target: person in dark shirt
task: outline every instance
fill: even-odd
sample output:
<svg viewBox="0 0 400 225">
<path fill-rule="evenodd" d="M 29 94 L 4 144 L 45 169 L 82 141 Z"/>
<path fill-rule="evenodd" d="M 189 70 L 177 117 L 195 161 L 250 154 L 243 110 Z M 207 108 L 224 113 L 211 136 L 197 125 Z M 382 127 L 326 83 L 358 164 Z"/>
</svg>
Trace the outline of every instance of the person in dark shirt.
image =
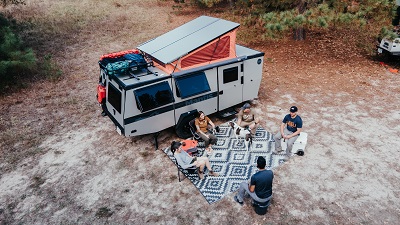
<svg viewBox="0 0 400 225">
<path fill-rule="evenodd" d="M 272 197 L 272 185 L 274 176 L 272 170 L 265 170 L 266 162 L 265 157 L 259 156 L 257 160 L 257 167 L 259 171 L 252 175 L 251 180 L 250 178 L 250 183 L 246 182 L 242 182 L 239 187 L 238 194 L 233 199 L 241 205 L 243 205 L 243 201 L 246 194 L 250 196 L 253 200 L 262 203 L 269 201 Z"/>
<path fill-rule="evenodd" d="M 296 141 L 302 129 L 303 123 L 301 118 L 297 113 L 298 109 L 295 105 L 290 108 L 290 114 L 287 114 L 284 118 L 280 127 L 280 131 L 275 135 L 274 136 L 275 145 L 275 149 L 273 153 L 277 154 L 282 151 L 281 142 L 282 137 L 287 142 L 286 155 L 284 159 L 285 161 L 289 159 L 294 142 Z"/>
</svg>

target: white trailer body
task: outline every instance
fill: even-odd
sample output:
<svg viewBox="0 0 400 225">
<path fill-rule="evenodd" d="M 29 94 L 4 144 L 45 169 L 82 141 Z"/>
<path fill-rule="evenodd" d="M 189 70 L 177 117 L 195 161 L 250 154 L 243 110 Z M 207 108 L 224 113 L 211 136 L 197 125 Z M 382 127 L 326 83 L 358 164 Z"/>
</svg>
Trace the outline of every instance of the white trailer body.
<svg viewBox="0 0 400 225">
<path fill-rule="evenodd" d="M 155 52 L 159 52 L 160 47 L 149 45 L 147 41 L 144 48 L 138 47 L 142 56 L 147 59 L 147 65 L 142 68 L 130 68 L 126 71 L 120 73 L 110 74 L 106 63 L 100 61 L 100 82 L 106 87 L 105 110 L 116 126 L 118 133 L 125 136 L 134 136 L 155 133 L 170 127 L 175 127 L 178 135 L 183 138 L 189 136 L 189 131 L 185 131 L 185 127 L 198 109 L 208 115 L 226 110 L 236 105 L 258 97 L 258 91 L 261 83 L 264 53 L 235 44 L 235 56 L 203 63 L 198 66 L 191 66 L 187 69 L 175 69 L 171 74 L 159 64 L 166 65 L 177 60 L 183 63 L 182 56 L 172 55 L 170 59 L 162 61 L 158 55 L 150 53 L 148 48 L 152 48 Z M 203 16 L 189 23 L 191 29 L 188 33 L 193 33 L 193 22 L 204 27 L 205 22 L 220 23 L 221 19 Z M 216 32 L 218 37 L 232 31 L 233 26 L 235 30 L 239 25 L 222 19 L 222 34 Z M 165 37 L 170 38 L 174 33 L 169 32 Z M 182 29 L 184 25 L 177 29 L 182 35 Z M 178 46 L 180 52 L 184 45 Z M 191 46 L 195 49 L 200 46 Z M 205 41 L 210 44 L 210 39 Z M 191 40 L 188 44 L 193 45 Z M 228 22 L 231 27 L 226 26 Z M 188 34 L 184 32 L 183 37 Z M 172 48 L 168 51 L 174 52 Z M 184 56 L 189 55 L 185 52 Z M 212 40 L 216 39 L 212 36 Z"/>
</svg>

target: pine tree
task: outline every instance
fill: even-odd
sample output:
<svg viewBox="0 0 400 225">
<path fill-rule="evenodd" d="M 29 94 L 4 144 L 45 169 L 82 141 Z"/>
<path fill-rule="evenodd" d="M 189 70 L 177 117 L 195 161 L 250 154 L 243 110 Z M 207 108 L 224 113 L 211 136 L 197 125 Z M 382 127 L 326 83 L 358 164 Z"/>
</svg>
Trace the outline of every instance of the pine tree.
<svg viewBox="0 0 400 225">
<path fill-rule="evenodd" d="M 303 41 L 306 37 L 306 31 L 310 30 L 327 29 L 331 27 L 360 26 L 364 26 L 372 23 L 391 31 L 391 27 L 387 27 L 392 19 L 398 23 L 399 19 L 395 17 L 396 5 L 394 0 L 267 0 L 192 0 L 208 7 L 213 7 L 221 3 L 229 3 L 230 6 L 240 10 L 243 13 L 251 14 L 252 20 L 260 20 L 264 25 L 266 36 L 273 37 L 277 37 L 292 30 L 294 39 Z"/>
<path fill-rule="evenodd" d="M 306 30 L 326 29 L 330 27 L 336 27 L 347 26 L 350 24 L 358 26 L 362 26 L 372 22 L 380 22 L 384 24 L 391 19 L 393 15 L 393 11 L 396 7 L 393 1 L 389 0 L 375 0 L 343 1 L 333 0 L 329 1 L 309 0 L 299 0 L 295 1 L 279 0 L 271 0 L 268 5 L 269 9 L 275 7 L 278 11 L 267 12 L 260 16 L 265 25 L 267 36 L 276 36 L 276 33 L 281 33 L 289 30 L 293 30 L 295 40 L 305 40 Z"/>
<path fill-rule="evenodd" d="M 16 5 L 21 4 L 25 4 L 25 0 L 1 0 L 1 3 L 3 7 L 7 7 L 5 6 L 12 4 Z"/>
<path fill-rule="evenodd" d="M 13 24 L 0 13 L 0 92 L 3 92 L 6 87 L 13 84 L 14 80 L 15 80 L 35 69 L 36 65 L 36 58 L 31 48 L 24 48 L 21 40 L 14 32 L 11 28 Z"/>
</svg>

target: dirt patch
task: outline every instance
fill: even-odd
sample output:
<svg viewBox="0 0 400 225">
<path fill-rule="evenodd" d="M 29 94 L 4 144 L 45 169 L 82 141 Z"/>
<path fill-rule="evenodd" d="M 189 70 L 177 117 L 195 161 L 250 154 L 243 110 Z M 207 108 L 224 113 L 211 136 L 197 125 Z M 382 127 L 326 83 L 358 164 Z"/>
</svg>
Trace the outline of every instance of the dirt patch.
<svg viewBox="0 0 400 225">
<path fill-rule="evenodd" d="M 306 42 L 255 42 L 251 47 L 266 53 L 262 86 L 255 104 L 262 117 L 262 127 L 275 134 L 283 117 L 291 105 L 296 104 L 304 121 L 304 129 L 310 136 L 304 157 L 295 157 L 275 170 L 273 202 L 266 216 L 257 216 L 247 201 L 243 207 L 233 201 L 233 194 L 210 206 L 189 181 L 178 182 L 176 167 L 161 151 L 154 151 L 152 135 L 130 138 L 118 136 L 110 119 L 102 118 L 94 97 L 98 74 L 97 59 L 104 53 L 134 48 L 138 44 L 164 33 L 204 13 L 199 11 L 189 13 L 175 13 L 171 2 L 148 0 L 144 1 L 106 1 L 95 8 L 104 14 L 88 26 L 83 22 L 77 28 L 69 27 L 71 36 L 63 38 L 57 30 L 45 32 L 41 39 L 30 42 L 41 42 L 41 51 L 51 54 L 62 69 L 65 78 L 57 82 L 42 81 L 29 88 L 0 99 L 1 154 L 0 171 L 0 220 L 2 224 L 48 224 L 71 223 L 94 224 L 114 223 L 119 224 L 205 224 L 396 224 L 400 223 L 400 168 L 398 164 L 400 137 L 399 112 L 400 75 L 390 73 L 377 62 L 355 50 L 355 43 L 328 33 L 310 33 Z M 29 20 L 28 15 L 37 8 L 36 2 L 47 9 L 36 15 L 37 21 L 44 21 L 46 14 L 67 8 L 73 11 L 90 8 L 96 1 L 74 2 L 65 7 L 66 2 L 30 1 L 26 7 L 6 9 L 16 14 L 23 20 Z M 159 135 L 160 148 L 164 148 L 177 137 L 170 128 Z M 57 21 L 57 25 L 63 25 L 67 21 Z M 332 48 L 332 42 L 341 47 Z M 89 19 L 82 14 L 80 19 Z M 247 29 L 241 26 L 240 33 Z M 214 118 L 219 123 L 225 122 Z"/>
</svg>

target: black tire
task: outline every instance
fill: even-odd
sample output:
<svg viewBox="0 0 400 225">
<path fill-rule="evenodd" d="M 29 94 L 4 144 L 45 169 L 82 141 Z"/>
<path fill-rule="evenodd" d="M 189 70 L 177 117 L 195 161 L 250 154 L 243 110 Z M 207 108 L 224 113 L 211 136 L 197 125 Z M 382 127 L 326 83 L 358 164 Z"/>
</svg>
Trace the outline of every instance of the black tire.
<svg viewBox="0 0 400 225">
<path fill-rule="evenodd" d="M 191 131 L 190 133 L 189 122 L 195 118 L 197 114 L 197 109 L 195 112 L 191 113 L 188 114 L 179 119 L 179 121 L 178 123 L 175 127 L 176 134 L 177 134 L 179 138 L 186 139 L 193 136 L 192 135 Z"/>
</svg>

